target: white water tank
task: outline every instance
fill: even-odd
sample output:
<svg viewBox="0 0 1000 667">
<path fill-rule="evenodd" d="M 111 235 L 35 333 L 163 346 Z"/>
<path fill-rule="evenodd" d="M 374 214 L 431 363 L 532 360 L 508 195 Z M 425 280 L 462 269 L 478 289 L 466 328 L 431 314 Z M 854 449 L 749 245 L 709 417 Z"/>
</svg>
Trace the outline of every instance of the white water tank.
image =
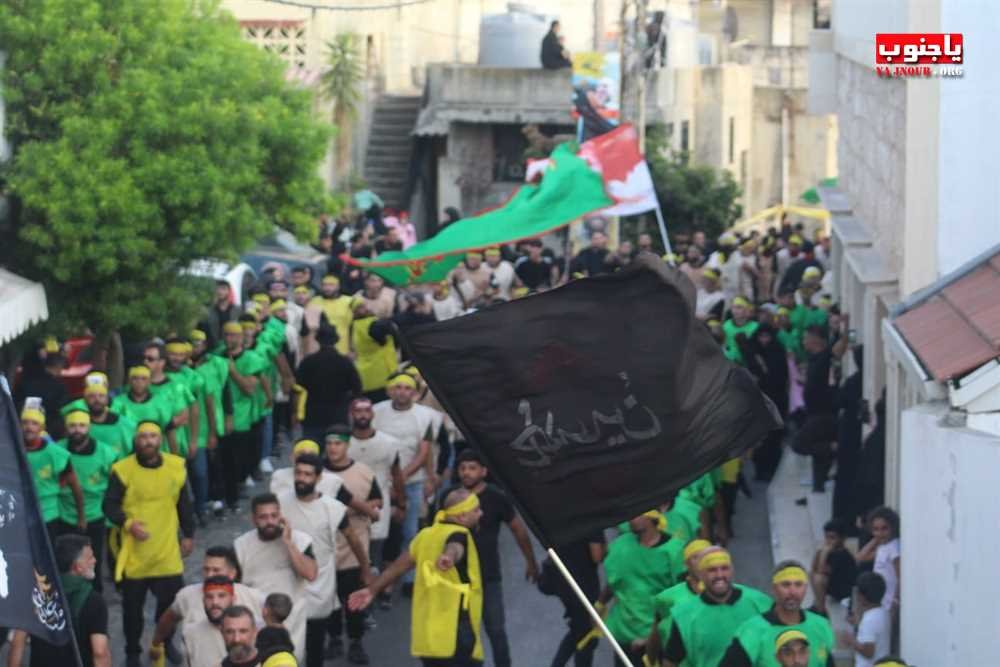
<svg viewBox="0 0 1000 667">
<path fill-rule="evenodd" d="M 553 17 L 532 12 L 529 6 L 512 3 L 508 5 L 508 13 L 482 16 L 480 26 L 479 51 L 478 65 L 485 66 L 516 68 L 541 68 L 540 54 L 542 41 L 549 29 Z"/>
</svg>

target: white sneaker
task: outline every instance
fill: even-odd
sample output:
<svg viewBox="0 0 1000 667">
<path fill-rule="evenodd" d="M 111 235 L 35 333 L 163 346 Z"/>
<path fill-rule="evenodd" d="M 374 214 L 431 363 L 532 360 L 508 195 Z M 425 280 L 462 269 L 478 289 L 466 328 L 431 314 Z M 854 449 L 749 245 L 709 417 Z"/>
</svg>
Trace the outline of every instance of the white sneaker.
<svg viewBox="0 0 1000 667">
<path fill-rule="evenodd" d="M 259 468 L 262 473 L 269 474 L 274 471 L 273 463 L 272 465 L 270 458 L 265 458 L 260 461 Z"/>
<path fill-rule="evenodd" d="M 245 481 L 245 486 L 249 488 L 254 487 L 255 483 L 252 477 L 253 476 L 248 476 Z"/>
</svg>

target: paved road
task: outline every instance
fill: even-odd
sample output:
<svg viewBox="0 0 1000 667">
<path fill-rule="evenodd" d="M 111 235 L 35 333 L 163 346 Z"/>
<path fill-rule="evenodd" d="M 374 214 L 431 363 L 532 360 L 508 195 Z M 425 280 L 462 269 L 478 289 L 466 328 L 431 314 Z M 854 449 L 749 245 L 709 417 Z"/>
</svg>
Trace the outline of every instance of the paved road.
<svg viewBox="0 0 1000 667">
<path fill-rule="evenodd" d="M 508 634 L 510 639 L 513 663 L 517 667 L 547 667 L 566 626 L 562 618 L 562 607 L 556 598 L 543 596 L 523 578 L 523 559 L 508 530 L 501 534 L 500 545 L 504 576 Z M 771 551 L 764 485 L 753 484 L 754 498 L 740 497 L 734 524 L 736 537 L 731 543 L 739 581 L 758 587 L 766 587 L 771 566 Z M 377 627 L 366 636 L 365 643 L 375 667 L 416 665 L 416 661 L 409 656 L 409 605 L 397 595 L 392 611 L 375 613 Z M 247 513 L 211 523 L 196 535 L 196 553 L 187 560 L 185 578 L 190 582 L 200 580 L 201 555 L 208 546 L 228 543 L 251 526 Z M 106 594 L 110 610 L 110 628 L 115 665 L 124 665 L 124 651 L 119 597 L 112 591 Z M 612 664 L 611 650 L 603 640 L 595 664 L 605 666 Z M 147 604 L 144 643 L 147 644 L 152 628 L 153 607 L 151 597 Z M 326 663 L 346 667 L 346 658 Z M 536 544 L 536 558 L 542 559 L 541 548 Z M 487 646 L 487 665 L 491 664 Z"/>
</svg>

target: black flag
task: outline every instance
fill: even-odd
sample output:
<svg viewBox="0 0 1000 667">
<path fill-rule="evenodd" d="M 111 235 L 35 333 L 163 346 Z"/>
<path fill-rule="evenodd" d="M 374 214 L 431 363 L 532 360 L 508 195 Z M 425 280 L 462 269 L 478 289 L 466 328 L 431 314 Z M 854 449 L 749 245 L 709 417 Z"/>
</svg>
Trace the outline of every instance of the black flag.
<svg viewBox="0 0 1000 667">
<path fill-rule="evenodd" d="M 20 422 L 5 382 L 0 380 L 0 489 L 0 626 L 20 629 L 51 644 L 63 645 L 72 640 L 73 631 L 69 607 L 64 596 L 44 523 L 41 517 L 31 472 L 22 440 Z"/>
<path fill-rule="evenodd" d="M 404 343 L 433 391 L 467 438 L 480 452 L 492 472 L 511 493 L 545 546 L 559 545 L 633 517 L 669 499 L 679 488 L 726 460 L 740 455 L 782 424 L 773 405 L 762 395 L 749 373 L 727 361 L 705 327 L 694 316 L 694 287 L 682 273 L 646 252 L 630 268 L 616 273 L 572 282 L 564 287 L 447 321 L 410 327 L 403 331 Z"/>
</svg>

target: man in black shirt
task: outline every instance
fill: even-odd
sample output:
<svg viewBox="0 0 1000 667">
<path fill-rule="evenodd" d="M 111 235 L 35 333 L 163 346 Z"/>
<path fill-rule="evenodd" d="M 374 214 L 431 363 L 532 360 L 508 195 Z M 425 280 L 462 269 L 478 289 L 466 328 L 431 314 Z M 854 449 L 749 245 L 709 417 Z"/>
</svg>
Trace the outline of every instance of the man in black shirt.
<svg viewBox="0 0 1000 667">
<path fill-rule="evenodd" d="M 846 351 L 848 336 L 842 335 L 831 347 L 828 343 L 827 329 L 820 326 L 813 326 L 806 329 L 802 345 L 809 356 L 804 391 L 806 420 L 797 437 L 796 451 L 812 456 L 813 482 L 813 491 L 821 494 L 824 490 L 828 472 L 832 462 L 837 433 L 836 415 L 838 382 L 834 373 L 836 364 Z"/>
<path fill-rule="evenodd" d="M 550 288 L 558 284 L 559 271 L 550 258 L 543 255 L 543 242 L 539 239 L 531 239 L 523 243 L 527 248 L 527 255 L 518 259 L 514 266 L 516 276 L 521 285 L 533 291 Z"/>
<path fill-rule="evenodd" d="M 14 392 L 14 400 L 18 411 L 23 409 L 26 399 L 30 397 L 39 397 L 47 415 L 46 426 L 49 435 L 56 440 L 61 439 L 65 434 L 62 416 L 60 410 L 70 400 L 66 388 L 61 381 L 61 373 L 66 363 L 66 359 L 60 354 L 56 353 L 47 355 L 44 362 L 44 372 L 21 381 Z"/>
<path fill-rule="evenodd" d="M 559 21 L 553 21 L 548 32 L 542 41 L 540 58 L 543 68 L 548 69 L 559 69 L 572 67 L 572 63 L 567 56 L 567 54 L 561 42 L 560 27 Z"/>
<path fill-rule="evenodd" d="M 582 648 L 578 648 L 578 644 L 593 628 L 593 622 L 588 611 L 560 574 L 554 573 L 556 577 L 557 595 L 565 607 L 564 615 L 570 628 L 560 643 L 551 667 L 564 667 L 572 657 L 575 667 L 591 667 L 598 642 L 596 638 L 586 643 Z M 607 552 L 603 531 L 598 531 L 588 537 L 562 546 L 557 549 L 560 558 L 588 600 L 596 600 L 601 592 L 600 579 L 598 569 Z"/>
<path fill-rule="evenodd" d="M 524 555 L 526 563 L 525 577 L 530 581 L 537 581 L 538 569 L 529 535 L 526 528 L 503 491 L 485 481 L 488 470 L 475 450 L 469 448 L 462 451 L 457 458 L 457 472 L 463 487 L 478 496 L 482 514 L 477 528 L 473 533 L 479 555 L 483 586 L 483 624 L 491 645 L 495 666 L 500 667 L 509 667 L 511 663 L 509 646 L 506 634 L 498 539 L 501 523 L 507 523 Z"/>
<path fill-rule="evenodd" d="M 582 273 L 589 277 L 613 272 L 615 265 L 611 260 L 608 245 L 608 238 L 605 232 L 600 230 L 594 230 L 591 235 L 591 245 L 579 253 L 571 262 L 570 274 Z"/>
<path fill-rule="evenodd" d="M 70 534 L 59 537 L 54 544 L 55 557 L 63 590 L 69 603 L 72 623 L 84 667 L 111 667 L 111 654 L 108 639 L 108 610 L 103 598 L 92 586 L 95 576 L 96 559 L 88 536 Z M 29 667 L 48 667 L 56 665 L 73 665 L 76 660 L 72 645 L 54 646 L 37 637 L 32 637 Z M 7 664 L 21 666 L 27 637 L 25 632 L 18 630 L 14 636 Z"/>
<path fill-rule="evenodd" d="M 362 385 L 360 377 L 352 361 L 338 352 L 335 346 L 339 338 L 334 326 L 322 325 L 317 333 L 316 339 L 321 349 L 304 358 L 295 374 L 296 383 L 307 392 L 305 417 L 302 422 L 304 438 L 322 443 L 329 425 L 347 422 L 347 409 L 350 401 L 361 395 Z"/>
</svg>

